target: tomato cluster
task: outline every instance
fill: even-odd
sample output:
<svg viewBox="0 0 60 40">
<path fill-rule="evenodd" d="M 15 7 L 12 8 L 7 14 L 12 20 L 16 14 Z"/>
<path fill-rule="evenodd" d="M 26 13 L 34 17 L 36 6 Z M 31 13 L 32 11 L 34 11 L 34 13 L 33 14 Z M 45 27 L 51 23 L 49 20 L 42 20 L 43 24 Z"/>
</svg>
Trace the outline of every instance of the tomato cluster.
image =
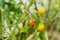
<svg viewBox="0 0 60 40">
<path fill-rule="evenodd" d="M 39 23 L 38 28 L 37 26 L 37 30 L 41 31 L 44 30 L 44 26 L 46 26 L 42 23 Z M 37 12 L 39 13 L 37 14 L 43 15 L 45 13 L 45 9 L 44 8 L 40 8 Z M 33 27 L 34 27 L 34 20 L 32 20 L 34 19 L 30 20 L 30 26 Z"/>
</svg>

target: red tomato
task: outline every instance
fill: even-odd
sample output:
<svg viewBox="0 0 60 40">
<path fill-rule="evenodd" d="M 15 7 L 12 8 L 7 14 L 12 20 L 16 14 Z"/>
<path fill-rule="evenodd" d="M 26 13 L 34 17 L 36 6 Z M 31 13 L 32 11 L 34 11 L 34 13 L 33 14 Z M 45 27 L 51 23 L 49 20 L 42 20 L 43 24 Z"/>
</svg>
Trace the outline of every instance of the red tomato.
<svg viewBox="0 0 60 40">
<path fill-rule="evenodd" d="M 34 19 L 30 20 L 30 26 L 33 27 L 34 27 L 34 20 L 32 20 Z"/>
</svg>

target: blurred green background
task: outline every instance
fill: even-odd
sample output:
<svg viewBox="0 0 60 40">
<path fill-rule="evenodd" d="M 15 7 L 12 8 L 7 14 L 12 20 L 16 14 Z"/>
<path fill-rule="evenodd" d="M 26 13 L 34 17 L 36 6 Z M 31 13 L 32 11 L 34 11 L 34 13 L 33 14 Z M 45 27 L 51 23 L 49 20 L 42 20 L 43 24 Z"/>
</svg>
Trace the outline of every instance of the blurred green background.
<svg viewBox="0 0 60 40">
<path fill-rule="evenodd" d="M 0 0 L 0 39 L 3 40 L 60 40 L 60 0 Z M 37 26 L 40 22 L 40 21 L 45 24 L 48 24 L 45 26 L 45 30 L 43 32 L 37 31 Z M 44 7 L 46 11 L 44 15 L 42 16 L 37 14 L 38 9 L 42 7 Z M 35 19 L 33 20 L 35 21 L 34 28 L 31 28 L 29 24 L 29 22 L 31 19 Z M 48 19 L 48 21 L 44 21 L 47 19 Z"/>
</svg>

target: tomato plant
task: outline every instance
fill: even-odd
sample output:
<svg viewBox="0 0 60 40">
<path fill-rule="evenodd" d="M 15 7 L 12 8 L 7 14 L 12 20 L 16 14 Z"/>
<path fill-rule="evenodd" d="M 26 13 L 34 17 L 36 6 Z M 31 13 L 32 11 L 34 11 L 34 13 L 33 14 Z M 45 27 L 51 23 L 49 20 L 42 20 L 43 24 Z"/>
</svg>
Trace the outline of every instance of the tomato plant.
<svg viewBox="0 0 60 40">
<path fill-rule="evenodd" d="M 0 39 L 3 40 L 55 40 L 55 38 L 58 40 L 58 39 L 60 36 L 60 0 L 0 0 Z"/>
</svg>

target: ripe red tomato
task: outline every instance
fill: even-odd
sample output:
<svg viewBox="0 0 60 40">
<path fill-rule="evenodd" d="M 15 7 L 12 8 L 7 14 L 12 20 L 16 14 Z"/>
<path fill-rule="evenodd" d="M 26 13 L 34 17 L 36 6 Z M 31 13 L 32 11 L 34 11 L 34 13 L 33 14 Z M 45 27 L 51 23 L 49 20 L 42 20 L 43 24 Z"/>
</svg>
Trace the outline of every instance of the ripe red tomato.
<svg viewBox="0 0 60 40">
<path fill-rule="evenodd" d="M 34 20 L 32 20 L 34 19 L 30 20 L 30 26 L 33 27 L 34 27 Z"/>
</svg>

